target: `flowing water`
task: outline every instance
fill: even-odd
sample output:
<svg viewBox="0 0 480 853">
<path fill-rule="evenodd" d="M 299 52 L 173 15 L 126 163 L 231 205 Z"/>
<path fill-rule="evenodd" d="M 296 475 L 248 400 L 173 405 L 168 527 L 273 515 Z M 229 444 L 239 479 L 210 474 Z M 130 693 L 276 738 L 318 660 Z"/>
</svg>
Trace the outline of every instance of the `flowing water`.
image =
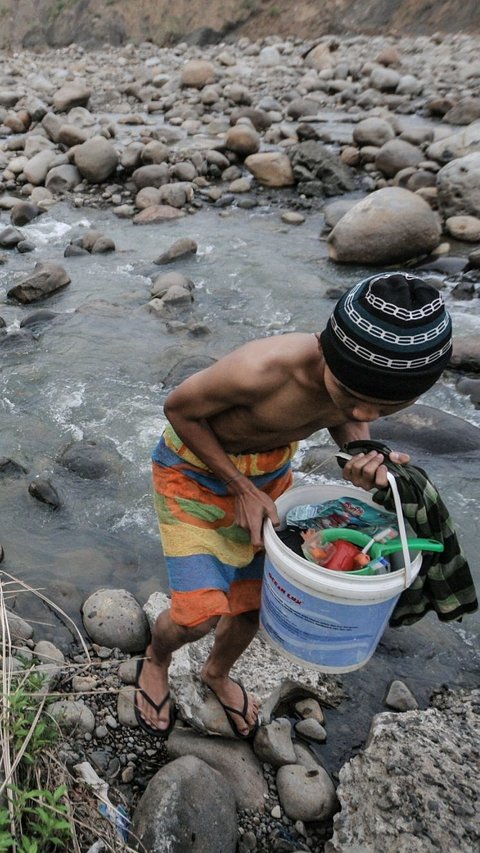
<svg viewBox="0 0 480 853">
<path fill-rule="evenodd" d="M 261 205 L 249 211 L 235 208 L 227 212 L 212 208 L 167 225 L 135 226 L 105 211 L 59 205 L 22 230 L 37 248 L 27 255 L 10 252 L 7 266 L 0 267 L 0 314 L 7 322 L 8 336 L 1 341 L 0 456 L 12 458 L 28 470 L 26 476 L 2 478 L 0 540 L 6 552 L 2 569 L 44 591 L 79 622 L 79 605 L 90 592 L 104 586 L 128 588 L 143 602 L 152 591 L 167 588 L 150 488 L 150 454 L 164 423 L 162 405 L 174 366 L 207 357 L 217 358 L 249 339 L 283 332 L 321 330 L 334 304 L 326 295 L 328 288 L 348 287 L 372 271 L 335 265 L 328 260 L 325 242 L 319 239 L 323 224 L 322 214 L 313 212 L 301 228 L 282 224 L 279 210 Z M 428 469 L 449 506 L 476 577 L 480 580 L 477 551 L 480 486 L 479 453 L 464 457 L 454 452 L 455 434 L 450 453 L 428 458 Z M 194 304 L 176 317 L 191 324 L 175 327 L 147 309 L 152 281 L 145 274 L 157 256 L 182 235 L 197 240 L 198 254 L 171 267 L 155 267 L 157 273 L 178 269 L 195 282 Z M 423 620 L 423 647 L 446 652 L 429 679 L 416 672 L 427 688 L 435 676 L 447 680 L 472 666 L 473 645 L 478 638 L 480 621 L 476 614 L 460 625 L 440 625 L 434 617 Z M 57 457 L 66 445 L 81 438 L 113 443 L 121 458 L 115 474 L 102 479 L 86 480 L 58 465 Z M 44 259 L 61 263 L 71 276 L 71 285 L 41 303 L 23 306 L 6 299 L 6 291 Z M 445 379 L 421 401 L 480 427 L 480 411 L 455 390 L 454 378 Z M 65 245 L 88 227 L 98 228 L 116 241 L 115 254 L 62 258 Z M 447 297 L 456 335 L 474 334 L 480 331 L 480 301 L 456 302 Z M 61 497 L 62 507 L 55 511 L 30 496 L 27 484 L 36 477 L 49 478 Z M 15 605 L 20 612 L 50 623 L 42 629 L 58 639 L 63 633 L 52 613 L 48 620 L 31 597 L 18 594 Z M 395 658 L 395 648 L 414 646 L 420 634 L 399 629 L 387 649 Z M 20 329 L 20 322 L 40 310 L 55 315 Z M 319 432 L 307 444 L 328 444 L 329 436 Z M 410 649 L 411 667 L 403 661 L 407 676 L 415 671 L 415 650 Z M 382 649 L 369 667 L 382 666 Z"/>
</svg>

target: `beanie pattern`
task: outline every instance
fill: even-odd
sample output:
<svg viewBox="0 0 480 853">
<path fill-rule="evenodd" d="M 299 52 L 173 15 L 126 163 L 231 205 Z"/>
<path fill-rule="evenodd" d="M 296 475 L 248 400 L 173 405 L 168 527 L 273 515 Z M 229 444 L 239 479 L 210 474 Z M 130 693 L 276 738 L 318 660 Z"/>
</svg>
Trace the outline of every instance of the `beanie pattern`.
<svg viewBox="0 0 480 853">
<path fill-rule="evenodd" d="M 435 288 L 421 279 L 409 274 L 393 273 L 374 276 L 358 283 L 339 300 L 321 337 L 321 342 L 326 363 L 336 378 L 348 387 L 368 396 L 395 401 L 413 399 L 433 385 L 448 362 L 451 354 L 451 321 L 441 296 Z"/>
</svg>

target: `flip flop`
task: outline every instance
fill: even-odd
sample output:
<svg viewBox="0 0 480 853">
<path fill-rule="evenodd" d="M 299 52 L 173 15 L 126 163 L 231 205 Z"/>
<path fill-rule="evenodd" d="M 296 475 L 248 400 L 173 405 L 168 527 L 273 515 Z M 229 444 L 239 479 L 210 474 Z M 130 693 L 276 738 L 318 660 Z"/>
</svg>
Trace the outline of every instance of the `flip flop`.
<svg viewBox="0 0 480 853">
<path fill-rule="evenodd" d="M 241 688 L 243 699 L 243 706 L 242 710 L 231 707 L 223 702 L 213 688 L 204 682 L 203 683 L 213 694 L 223 709 L 228 722 L 235 736 L 241 740 L 249 740 L 253 738 L 259 727 L 258 718 L 251 730 L 246 734 L 242 734 L 236 726 L 233 715 L 240 716 L 248 726 L 246 715 L 248 708 L 248 695 L 242 683 L 234 678 L 230 679 Z"/>
<path fill-rule="evenodd" d="M 159 729 L 149 725 L 143 718 L 136 703 L 136 697 L 134 703 L 134 710 L 136 719 L 138 724 L 141 729 L 153 737 L 167 738 L 174 726 L 176 718 L 176 709 L 172 702 L 170 702 L 169 719 L 169 725 L 164 729 Z M 135 684 L 135 690 L 138 691 L 154 710 L 158 714 L 163 707 L 170 698 L 170 692 L 168 692 L 162 701 L 157 704 L 152 699 L 139 685 L 139 681 L 143 667 L 145 657 L 137 660 Z"/>
</svg>

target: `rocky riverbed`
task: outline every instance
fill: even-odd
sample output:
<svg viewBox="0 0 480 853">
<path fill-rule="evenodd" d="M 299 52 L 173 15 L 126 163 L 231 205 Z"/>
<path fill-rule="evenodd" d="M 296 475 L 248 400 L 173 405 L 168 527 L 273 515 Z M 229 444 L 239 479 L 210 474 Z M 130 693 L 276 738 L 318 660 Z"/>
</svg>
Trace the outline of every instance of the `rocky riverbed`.
<svg viewBox="0 0 480 853">
<path fill-rule="evenodd" d="M 464 306 L 456 322 L 453 370 L 462 377 L 454 393 L 466 395 L 472 413 L 480 400 L 479 288 L 480 276 L 480 117 L 478 39 L 464 35 L 394 39 L 380 37 L 324 38 L 317 43 L 272 37 L 197 48 L 181 44 L 165 50 L 148 43 L 88 52 L 75 44 L 62 50 L 0 54 L 0 349 L 7 359 L 19 342 L 34 346 L 40 330 L 89 312 L 121 321 L 121 310 L 145 312 L 171 340 L 208 340 L 209 324 L 189 311 L 203 296 L 186 270 L 199 247 L 186 228 L 208 212 L 231 224 L 233 240 L 236 213 L 265 208 L 276 212 L 281 228 L 299 233 L 314 216 L 322 223 L 315 250 L 336 266 L 336 285 L 315 283 L 323 296 L 336 297 L 354 274 L 394 265 L 414 269 L 441 287 L 450 306 Z M 254 746 L 225 740 L 231 732 L 218 726 L 218 708 L 194 687 L 199 651 L 180 660 L 173 678 L 182 720 L 166 746 L 150 743 L 132 724 L 132 655 L 142 653 L 149 628 L 141 605 L 131 596 L 133 645 L 124 645 L 118 636 L 99 637 L 89 624 L 91 662 L 78 646 L 67 652 L 40 645 L 42 631 L 19 625 L 15 642 L 49 663 L 50 688 L 69 695 L 68 705 L 56 709 L 67 733 L 62 755 L 69 769 L 86 762 L 123 797 L 134 819 L 135 832 L 147 838 L 175 832 L 177 819 L 203 842 L 194 849 L 281 851 L 311 849 L 340 851 L 384 849 L 387 837 L 390 851 L 477 850 L 480 832 L 475 807 L 479 792 L 473 766 L 478 759 L 478 658 L 450 632 L 447 647 L 459 654 L 462 692 L 441 691 L 428 709 L 430 693 L 444 681 L 445 666 L 430 619 L 419 632 L 388 634 L 368 669 L 351 678 L 320 677 L 277 658 L 260 638 L 238 672 L 261 697 L 265 722 Z M 42 536 L 62 503 L 62 491 L 47 471 L 60 469 L 98 491 L 107 477 L 123 482 L 123 459 L 100 427 L 95 440 L 77 439 L 29 483 L 29 495 L 47 508 Z M 114 216 L 137 247 L 137 267 L 149 287 L 133 289 L 116 304 L 102 302 L 101 270 L 118 259 L 118 244 L 103 224 Z M 40 245 L 36 228 L 62 206 L 95 219 L 59 244 Z M 11 500 L 27 475 L 21 456 L 22 438 L 12 425 L 13 449 L 1 459 L 1 475 Z M 382 682 L 375 667 L 388 649 L 390 682 L 407 681 L 412 690 L 395 684 L 394 710 L 375 719 L 367 747 L 372 712 L 385 708 Z M 174 779 L 184 803 L 192 796 L 190 780 L 195 779 L 194 815 L 174 809 L 169 826 L 162 798 Z M 454 440 L 465 439 L 473 478 L 480 445 L 474 420 L 456 431 Z M 99 278 L 96 305 L 63 304 L 91 276 Z M 163 362 L 164 388 L 204 362 Z M 151 263 L 142 262 L 142 245 L 156 228 L 162 248 Z M 302 716 L 315 719 L 303 740 L 294 733 Z M 410 438 L 423 424 L 411 415 L 401 434 Z M 222 820 L 212 830 L 211 815 L 221 801 Z M 353 710 L 357 688 L 364 704 L 362 715 Z M 14 575 L 16 570 L 7 547 L 5 564 Z M 6 420 L 16 400 L 3 400 Z M 75 579 L 65 597 L 76 598 Z M 447 451 L 454 439 L 446 424 Z M 415 657 L 420 636 L 423 658 Z M 94 422 L 101 425 L 103 413 L 95 412 Z M 141 798 L 151 777 L 157 780 Z M 281 318 L 271 331 L 284 329 Z"/>
</svg>

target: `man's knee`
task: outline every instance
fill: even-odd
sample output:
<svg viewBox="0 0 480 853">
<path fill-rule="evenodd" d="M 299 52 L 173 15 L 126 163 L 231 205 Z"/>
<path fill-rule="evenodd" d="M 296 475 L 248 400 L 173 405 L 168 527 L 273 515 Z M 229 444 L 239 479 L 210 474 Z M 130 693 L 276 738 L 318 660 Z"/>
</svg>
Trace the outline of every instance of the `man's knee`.
<svg viewBox="0 0 480 853">
<path fill-rule="evenodd" d="M 183 643 L 187 643 L 195 641 L 202 638 L 217 626 L 219 617 L 212 617 L 195 626 L 185 626 L 177 625 L 179 635 Z"/>
<path fill-rule="evenodd" d="M 240 618 L 250 625 L 254 626 L 258 626 L 259 620 L 259 610 L 253 610 L 247 611 L 239 614 L 239 618 Z"/>
</svg>

